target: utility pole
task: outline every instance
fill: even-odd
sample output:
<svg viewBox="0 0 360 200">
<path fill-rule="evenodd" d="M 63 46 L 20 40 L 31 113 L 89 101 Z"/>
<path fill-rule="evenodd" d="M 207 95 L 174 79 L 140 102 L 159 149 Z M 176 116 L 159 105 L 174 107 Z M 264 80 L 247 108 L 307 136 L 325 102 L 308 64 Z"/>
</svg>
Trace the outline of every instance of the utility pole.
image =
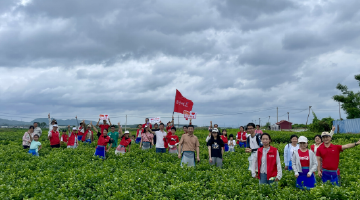
<svg viewBox="0 0 360 200">
<path fill-rule="evenodd" d="M 340 105 L 340 101 L 339 104 L 339 115 L 341 121 L 342 119 L 341 118 Z"/>
<path fill-rule="evenodd" d="M 268 123 L 270 119 L 270 115 L 268 121 Z"/>
<path fill-rule="evenodd" d="M 256 124 L 256 119 L 255 121 L 255 126 Z"/>
<path fill-rule="evenodd" d="M 259 117 L 259 124 L 261 128 L 261 122 Z"/>
<path fill-rule="evenodd" d="M 125 130 L 126 132 L 127 124 L 127 116 L 126 114 L 126 119 Z M 120 128 L 120 127 L 119 126 L 119 128 Z"/>
<path fill-rule="evenodd" d="M 287 112 L 288 116 L 288 122 L 289 120 L 289 112 Z"/>
<path fill-rule="evenodd" d="M 179 114 L 178 116 L 178 130 L 179 128 Z"/>
<path fill-rule="evenodd" d="M 308 119 L 310 114 L 310 110 L 312 106 L 309 106 L 309 111 L 306 123 L 306 127 L 307 127 Z"/>
<path fill-rule="evenodd" d="M 277 122 L 279 122 L 278 119 L 278 106 L 277 109 Z"/>
</svg>

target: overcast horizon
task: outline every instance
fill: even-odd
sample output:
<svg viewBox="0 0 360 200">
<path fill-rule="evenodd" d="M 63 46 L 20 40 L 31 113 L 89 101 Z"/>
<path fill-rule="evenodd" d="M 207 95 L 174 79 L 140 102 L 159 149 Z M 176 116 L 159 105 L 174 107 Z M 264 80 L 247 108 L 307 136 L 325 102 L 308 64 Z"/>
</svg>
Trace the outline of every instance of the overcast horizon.
<svg viewBox="0 0 360 200">
<path fill-rule="evenodd" d="M 144 123 L 145 117 L 162 117 L 164 123 L 171 120 L 176 89 L 194 102 L 193 110 L 199 114 L 193 123 L 199 126 L 208 125 L 211 120 L 221 126 L 237 126 L 261 119 L 262 124 L 276 122 L 276 107 L 279 107 L 279 120 L 287 120 L 289 112 L 291 122 L 305 124 L 311 105 L 318 118 L 329 117 L 339 120 L 339 106 L 331 97 L 341 92 L 335 88 L 339 82 L 356 92 L 360 89 L 353 75 L 360 74 L 360 8 L 360 1 L 354 0 L 344 1 L 326 0 L 310 1 L 281 0 L 275 1 L 247 0 L 152 1 L 109 0 L 105 2 L 92 0 L 66 0 L 58 1 L 36 0 L 1 0 L 0 8 L 0 118 L 27 121 L 37 118 L 46 118 L 49 112 L 55 119 L 72 119 L 77 115 L 79 119 L 96 120 L 100 114 L 109 114 L 111 121 L 125 123 L 125 115 L 128 115 L 128 124 Z M 175 113 L 176 120 L 180 115 L 180 124 L 187 123 L 182 114 Z M 347 115 L 341 109 L 341 117 L 345 119 Z M 308 124 L 314 119 L 311 113 Z"/>
</svg>

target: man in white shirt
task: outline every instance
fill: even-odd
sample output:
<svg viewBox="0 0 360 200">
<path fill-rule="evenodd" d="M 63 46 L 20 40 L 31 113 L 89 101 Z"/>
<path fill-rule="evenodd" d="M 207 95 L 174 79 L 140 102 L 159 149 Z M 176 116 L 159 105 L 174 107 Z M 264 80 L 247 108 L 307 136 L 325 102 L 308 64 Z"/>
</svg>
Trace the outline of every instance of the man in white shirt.
<svg viewBox="0 0 360 200">
<path fill-rule="evenodd" d="M 38 135 L 40 137 L 42 133 L 42 131 L 40 127 L 38 127 L 38 122 L 34 122 L 33 124 L 34 128 L 34 135 Z"/>
<path fill-rule="evenodd" d="M 164 130 L 164 124 L 162 123 L 160 123 L 160 130 L 155 132 L 156 138 L 156 153 L 166 153 L 166 151 L 164 139 L 166 139 L 167 134 Z"/>
</svg>

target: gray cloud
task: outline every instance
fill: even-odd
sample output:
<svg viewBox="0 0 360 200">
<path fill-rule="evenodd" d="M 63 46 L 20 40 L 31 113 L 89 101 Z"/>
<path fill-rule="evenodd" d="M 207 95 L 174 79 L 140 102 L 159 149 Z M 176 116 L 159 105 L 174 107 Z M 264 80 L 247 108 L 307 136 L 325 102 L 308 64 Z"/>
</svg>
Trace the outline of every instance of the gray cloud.
<svg viewBox="0 0 360 200">
<path fill-rule="evenodd" d="M 357 9 L 359 1 L 335 2 L 293 1 L 289 0 L 273 1 L 244 0 L 240 1 L 183 1 L 179 2 L 161 1 L 120 1 L 112 0 L 105 3 L 97 1 L 59 1 L 33 0 L 26 3 L 17 1 L 1 1 L 0 7 L 0 109 L 3 116 L 25 116 L 30 118 L 44 117 L 49 111 L 59 118 L 68 118 L 77 115 L 95 120 L 98 114 L 106 112 L 116 119 L 123 121 L 127 113 L 131 124 L 144 121 L 142 116 L 171 116 L 175 92 L 178 88 L 185 96 L 194 101 L 194 111 L 199 112 L 199 119 L 194 121 L 200 125 L 207 124 L 212 119 L 220 124 L 238 125 L 260 118 L 274 120 L 275 108 L 280 107 L 281 115 L 290 111 L 293 122 L 304 123 L 308 113 L 300 111 L 311 104 L 320 117 L 337 116 L 336 104 L 330 97 L 339 93 L 335 88 L 338 82 L 348 84 L 350 88 L 359 89 L 352 79 L 353 75 L 358 73 L 360 15 Z M 237 115 L 213 115 L 241 113 Z"/>
</svg>

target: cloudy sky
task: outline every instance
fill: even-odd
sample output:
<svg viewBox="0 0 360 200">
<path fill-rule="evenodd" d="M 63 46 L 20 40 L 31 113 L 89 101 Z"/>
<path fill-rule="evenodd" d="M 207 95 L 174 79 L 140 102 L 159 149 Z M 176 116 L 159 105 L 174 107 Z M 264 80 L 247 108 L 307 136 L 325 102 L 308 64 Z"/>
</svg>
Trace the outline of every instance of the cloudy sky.
<svg viewBox="0 0 360 200">
<path fill-rule="evenodd" d="M 335 88 L 338 83 L 346 84 L 351 89 L 358 91 L 359 87 L 353 76 L 360 73 L 360 0 L 339 1 L 335 0 L 279 0 L 275 1 L 253 0 L 202 1 L 116 0 L 63 0 L 59 1 L 37 0 L 0 0 L 0 118 L 29 121 L 38 117 L 47 117 L 47 113 L 58 119 L 69 119 L 77 115 L 81 118 L 96 120 L 99 114 L 109 114 L 114 122 L 125 123 L 126 113 L 129 124 L 142 123 L 145 117 L 163 117 L 163 121 L 168 121 L 172 114 L 176 89 L 194 102 L 193 110 L 200 114 L 193 124 L 206 125 L 211 120 L 223 126 L 235 126 L 256 120 L 276 122 L 276 107 L 279 107 L 279 120 L 286 119 L 289 111 L 292 123 L 305 123 L 310 105 L 320 118 L 331 116 L 339 119 L 338 104 L 330 98 L 340 92 Z M 180 114 L 180 123 L 188 122 Z"/>
</svg>

